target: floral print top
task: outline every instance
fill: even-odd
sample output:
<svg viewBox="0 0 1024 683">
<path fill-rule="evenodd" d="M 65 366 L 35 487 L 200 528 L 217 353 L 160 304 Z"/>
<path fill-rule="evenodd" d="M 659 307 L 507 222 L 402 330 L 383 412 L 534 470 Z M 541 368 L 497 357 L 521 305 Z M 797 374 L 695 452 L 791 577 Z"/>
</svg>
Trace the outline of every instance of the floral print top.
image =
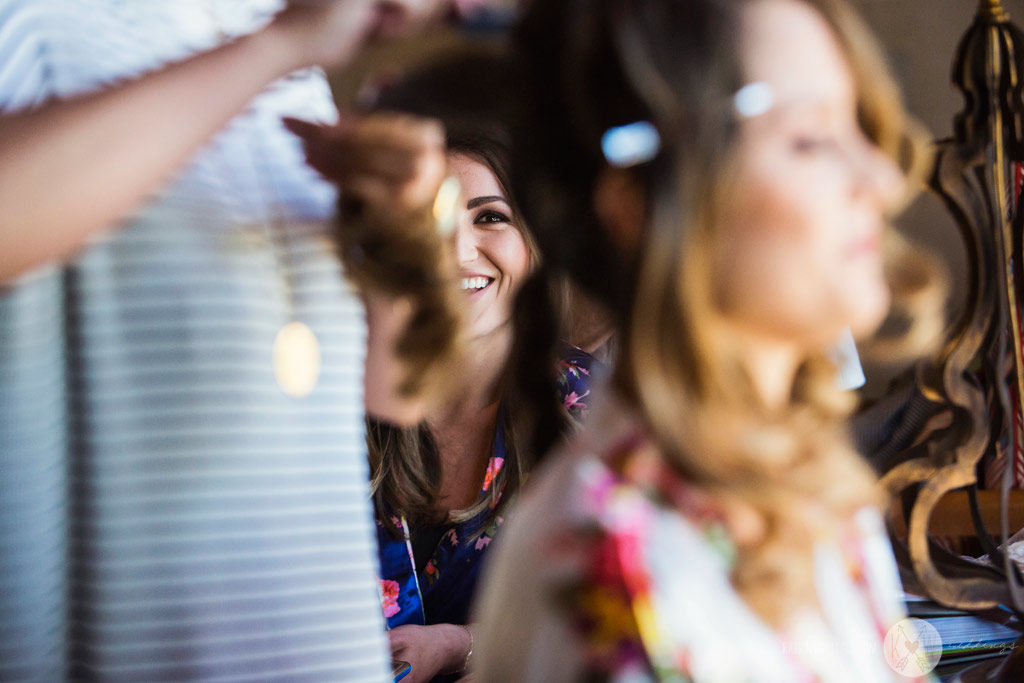
<svg viewBox="0 0 1024 683">
<path fill-rule="evenodd" d="M 896 671 L 901 661 L 882 648 L 888 631 L 905 617 L 893 555 L 878 512 L 867 508 L 856 514 L 839 538 L 821 541 L 815 549 L 815 579 L 821 609 L 801 611 L 782 628 L 773 628 L 753 612 L 733 587 L 729 578 L 736 552 L 721 516 L 709 499 L 666 468 L 640 423 L 625 406 L 602 392 L 584 431 L 535 481 L 514 512 L 483 593 L 477 677 L 489 681 L 543 680 L 716 682 L 890 682 L 915 680 Z"/>
<path fill-rule="evenodd" d="M 407 624 L 467 623 L 471 599 L 489 546 L 504 520 L 491 509 L 486 509 L 476 516 L 463 522 L 445 524 L 438 543 L 421 571 L 417 572 L 409 528 L 403 517 L 391 519 L 402 532 L 402 538 L 397 538 L 377 519 L 377 529 L 381 577 L 381 598 L 388 629 Z M 597 362 L 586 352 L 564 344 L 560 352 L 558 383 L 560 396 L 567 413 L 578 422 L 586 416 L 591 371 Z M 481 498 L 488 493 L 493 479 L 505 462 L 506 444 L 500 422 L 495 435 L 493 450 L 480 491 Z"/>
</svg>

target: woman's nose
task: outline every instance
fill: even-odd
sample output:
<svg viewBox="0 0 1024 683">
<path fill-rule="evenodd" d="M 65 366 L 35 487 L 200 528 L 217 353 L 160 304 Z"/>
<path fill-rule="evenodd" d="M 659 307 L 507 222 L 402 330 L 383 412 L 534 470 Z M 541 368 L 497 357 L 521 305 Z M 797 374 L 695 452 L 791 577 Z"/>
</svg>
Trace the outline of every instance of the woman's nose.
<svg viewBox="0 0 1024 683">
<path fill-rule="evenodd" d="M 892 208 L 904 195 L 906 178 L 895 162 L 870 140 L 863 137 L 861 143 L 850 157 L 860 186 L 875 196 L 883 207 Z"/>
</svg>

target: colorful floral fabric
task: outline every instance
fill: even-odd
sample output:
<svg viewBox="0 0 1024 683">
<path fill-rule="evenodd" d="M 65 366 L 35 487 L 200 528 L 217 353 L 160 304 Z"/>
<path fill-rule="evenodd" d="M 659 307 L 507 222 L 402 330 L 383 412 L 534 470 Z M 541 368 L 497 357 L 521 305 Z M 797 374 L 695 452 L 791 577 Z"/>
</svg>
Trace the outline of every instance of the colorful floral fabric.
<svg viewBox="0 0 1024 683">
<path fill-rule="evenodd" d="M 578 465 L 578 505 L 588 529 L 596 528 L 584 572 L 566 605 L 566 615 L 585 644 L 582 660 L 589 680 L 737 681 L 905 681 L 885 661 L 882 646 L 887 630 L 901 617 L 898 582 L 880 518 L 875 510 L 864 510 L 853 519 L 841 538 L 822 542 L 816 550 L 816 579 L 823 609 L 798 614 L 784 629 L 773 629 L 752 612 L 734 590 L 728 578 L 736 552 L 715 509 L 667 467 L 652 468 L 649 455 L 654 449 L 639 430 L 627 435 L 601 461 L 585 460 Z"/>
<path fill-rule="evenodd" d="M 410 537 L 410 529 L 403 518 L 391 518 L 402 532 L 403 538 L 396 538 L 378 519 L 377 524 L 380 561 L 382 605 L 389 629 L 408 624 L 467 623 L 471 598 L 481 571 L 483 558 L 504 520 L 488 508 L 472 519 L 456 524 L 448 524 L 423 571 L 417 572 Z M 560 353 L 558 384 L 561 399 L 569 415 L 578 421 L 586 416 L 591 371 L 596 363 L 585 351 L 565 345 Z M 480 497 L 487 495 L 493 480 L 505 463 L 507 447 L 500 423 L 496 431 L 493 451 L 481 486 Z"/>
<path fill-rule="evenodd" d="M 596 362 L 590 355 L 578 348 L 563 343 L 559 363 L 558 386 L 563 405 L 568 414 L 578 422 L 582 421 L 586 417 L 588 410 L 588 398 L 590 394 L 590 375 L 592 367 Z"/>
<path fill-rule="evenodd" d="M 481 680 L 665 681 L 699 683 L 907 682 L 886 660 L 885 633 L 904 617 L 896 565 L 878 511 L 869 508 L 854 514 L 841 535 L 820 539 L 814 549 L 816 586 L 820 608 L 800 610 L 780 629 L 766 623 L 748 606 L 732 585 L 731 576 L 737 554 L 725 524 L 726 516 L 714 499 L 667 468 L 639 419 L 610 391 L 600 391 L 586 426 L 548 465 L 516 509 L 492 564 L 483 607 L 478 674 Z"/>
</svg>

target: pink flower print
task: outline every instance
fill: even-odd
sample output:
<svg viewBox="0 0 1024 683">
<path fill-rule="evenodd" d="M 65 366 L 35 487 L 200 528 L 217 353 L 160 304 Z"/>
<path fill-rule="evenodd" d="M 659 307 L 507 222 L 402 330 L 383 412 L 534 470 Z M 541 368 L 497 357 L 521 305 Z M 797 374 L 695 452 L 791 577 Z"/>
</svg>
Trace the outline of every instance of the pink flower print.
<svg viewBox="0 0 1024 683">
<path fill-rule="evenodd" d="M 490 536 L 482 535 L 477 538 L 475 545 L 475 550 L 481 550 L 489 545 L 492 540 Z"/>
<path fill-rule="evenodd" d="M 482 488 L 483 492 L 488 490 L 494 478 L 501 469 L 505 458 L 497 457 L 492 457 L 490 460 L 486 472 Z"/>
<path fill-rule="evenodd" d="M 389 618 L 399 612 L 398 598 L 400 586 L 395 580 L 381 580 L 382 607 L 385 618 Z"/>
<path fill-rule="evenodd" d="M 445 540 L 453 547 L 457 546 L 458 542 L 458 536 L 455 528 L 451 529 L 444 535 L 443 540 Z"/>
<path fill-rule="evenodd" d="M 432 585 L 437 580 L 438 576 L 438 571 L 435 565 L 431 559 L 424 567 L 424 571 L 428 584 L 428 585 Z"/>
<path fill-rule="evenodd" d="M 590 394 L 589 390 L 582 395 L 578 395 L 575 391 L 567 395 L 564 400 L 564 406 L 567 411 L 569 411 L 574 408 L 578 407 L 585 410 L 587 406 L 583 399 Z"/>
<path fill-rule="evenodd" d="M 575 362 L 571 362 L 560 359 L 559 364 L 560 369 L 567 374 L 575 378 L 579 378 L 582 376 L 589 376 L 589 370 Z"/>
</svg>

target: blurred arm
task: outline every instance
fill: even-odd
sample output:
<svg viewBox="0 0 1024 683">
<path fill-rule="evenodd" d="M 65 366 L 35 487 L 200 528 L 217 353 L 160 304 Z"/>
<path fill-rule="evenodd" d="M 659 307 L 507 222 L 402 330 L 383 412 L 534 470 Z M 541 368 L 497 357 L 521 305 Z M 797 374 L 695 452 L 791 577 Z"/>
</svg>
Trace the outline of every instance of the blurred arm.
<svg viewBox="0 0 1024 683">
<path fill-rule="evenodd" d="M 52 103 L 39 109 L 0 118 L 0 274 L 0 283 L 7 282 L 33 267 L 70 256 L 88 237 L 108 229 L 155 189 L 271 81 L 294 70 L 317 63 L 339 65 L 349 60 L 365 38 L 427 16 L 427 9 L 440 3 L 420 0 L 339 0 L 332 2 L 293 2 L 265 29 L 130 82 L 88 96 Z"/>
</svg>

